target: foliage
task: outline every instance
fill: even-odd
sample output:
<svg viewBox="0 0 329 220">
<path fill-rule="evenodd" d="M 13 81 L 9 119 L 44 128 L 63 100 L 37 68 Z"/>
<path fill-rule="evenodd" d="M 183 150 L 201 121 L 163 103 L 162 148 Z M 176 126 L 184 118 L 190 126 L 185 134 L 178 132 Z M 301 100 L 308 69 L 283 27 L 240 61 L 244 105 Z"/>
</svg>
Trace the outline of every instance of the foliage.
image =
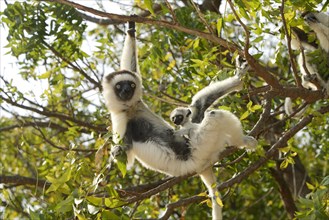
<svg viewBox="0 0 329 220">
<path fill-rule="evenodd" d="M 112 134 L 106 128 L 111 125 L 101 94 L 101 80 L 103 75 L 118 68 L 125 28 L 124 22 L 96 25 L 75 8 L 55 1 L 8 1 L 0 16 L 2 27 L 8 31 L 6 47 L 19 69 L 14 74 L 2 68 L 0 95 L 1 110 L 0 127 L 1 154 L 0 197 L 2 201 L 0 219 L 106 219 L 157 218 L 169 210 L 169 205 L 177 205 L 170 214 L 172 219 L 203 219 L 210 216 L 205 187 L 197 176 L 170 179 L 164 175 L 146 169 L 136 163 L 133 169 L 126 171 L 123 161 L 124 154 L 109 165 L 108 160 Z M 246 131 L 252 130 L 260 143 L 256 152 L 235 151 L 215 165 L 218 181 L 222 183 L 228 180 L 236 181 L 221 189 L 224 208 L 224 217 L 228 219 L 285 219 L 292 214 L 297 218 L 325 219 L 328 214 L 328 198 L 329 124 L 328 99 L 297 86 L 291 70 L 291 60 L 285 39 L 291 27 L 298 27 L 308 32 L 309 28 L 299 16 L 303 11 L 318 9 L 327 10 L 322 1 L 314 0 L 301 1 L 293 0 L 281 2 L 276 0 L 252 1 L 238 0 L 233 3 L 234 12 L 227 1 L 221 3 L 221 14 L 211 11 L 183 1 L 169 1 L 165 4 L 147 0 L 119 4 L 123 14 L 141 14 L 148 10 L 151 23 L 142 18 L 137 30 L 140 67 L 143 76 L 144 98 L 153 111 L 167 119 L 173 107 L 190 103 L 192 95 L 213 81 L 223 79 L 234 74 L 235 67 L 234 60 L 238 54 L 245 56 L 244 49 L 247 45 L 254 61 L 265 67 L 263 72 L 253 65 L 246 77 L 243 91 L 220 100 L 215 107 L 228 109 L 240 118 Z M 286 87 L 299 89 L 294 103 L 301 105 L 308 97 L 315 97 L 301 119 L 291 118 L 282 113 L 284 98 L 290 94 Z M 289 210 L 285 205 L 289 198 L 281 192 L 280 183 L 271 173 L 270 169 L 276 169 L 285 178 L 297 210 Z M 295 183 L 303 179 L 297 177 L 298 171 L 310 180 L 302 182 L 300 187 L 309 187 L 303 195 L 297 186 L 288 182 L 294 178 Z M 247 37 L 237 15 L 249 30 L 249 46 L 246 41 Z M 320 52 L 315 52 L 321 65 L 327 61 Z M 278 89 L 268 76 L 273 76 L 283 87 Z M 156 21 L 172 22 L 174 28 L 166 28 L 165 24 Z M 24 87 L 16 83 L 17 78 L 25 79 Z M 299 165 L 305 167 L 304 171 L 296 170 Z M 294 61 L 298 51 L 293 51 L 292 56 Z M 291 166 L 296 176 L 289 175 Z M 188 35 L 181 27 L 191 30 Z M 253 169 L 253 164 L 259 164 L 258 169 Z M 236 179 L 242 173 L 242 182 Z M 301 160 L 303 164 L 298 164 L 297 157 Z M 204 1 L 195 1 L 201 5 Z M 257 123 L 262 117 L 262 124 Z M 273 153 L 269 149 L 274 146 Z"/>
</svg>

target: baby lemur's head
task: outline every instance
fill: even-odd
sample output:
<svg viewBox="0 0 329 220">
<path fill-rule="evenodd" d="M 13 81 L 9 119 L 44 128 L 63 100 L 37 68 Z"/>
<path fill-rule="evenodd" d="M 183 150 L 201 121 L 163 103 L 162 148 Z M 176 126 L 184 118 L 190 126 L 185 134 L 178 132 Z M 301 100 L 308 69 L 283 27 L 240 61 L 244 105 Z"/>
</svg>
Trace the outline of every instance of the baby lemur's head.
<svg viewBox="0 0 329 220">
<path fill-rule="evenodd" d="M 191 114 L 191 110 L 188 108 L 182 107 L 178 107 L 171 112 L 170 116 L 170 120 L 176 125 L 184 126 L 190 119 Z"/>
</svg>

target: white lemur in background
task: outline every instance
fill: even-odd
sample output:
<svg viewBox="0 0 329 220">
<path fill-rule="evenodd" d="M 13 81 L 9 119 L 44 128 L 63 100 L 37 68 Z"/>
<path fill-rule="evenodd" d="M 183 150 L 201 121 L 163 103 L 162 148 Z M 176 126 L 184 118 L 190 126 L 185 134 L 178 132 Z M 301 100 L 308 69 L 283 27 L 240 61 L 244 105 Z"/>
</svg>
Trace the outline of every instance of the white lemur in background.
<svg viewBox="0 0 329 220">
<path fill-rule="evenodd" d="M 303 87 L 308 89 L 315 90 L 320 89 L 310 81 L 310 77 L 316 77 L 316 79 L 319 83 L 322 88 L 325 92 L 328 97 L 329 95 L 329 15 L 321 12 L 304 12 L 302 16 L 311 29 L 314 31 L 318 39 L 320 48 L 319 49 L 317 44 L 308 42 L 307 34 L 301 30 L 297 28 L 293 28 L 292 31 L 296 38 L 291 41 L 292 48 L 295 50 L 304 50 L 304 59 L 302 53 L 298 56 L 297 60 L 302 76 L 302 83 Z M 285 103 L 285 110 L 288 115 L 291 115 L 293 112 L 291 100 L 290 98 L 286 98 Z M 304 112 L 305 108 L 296 115 L 298 117 Z"/>
<path fill-rule="evenodd" d="M 202 179 L 208 188 L 212 186 L 215 180 L 211 167 L 215 161 L 215 157 L 223 150 L 223 146 L 226 142 L 219 145 L 214 141 L 218 134 L 208 135 L 205 131 L 204 133 L 207 138 L 202 138 L 205 142 L 200 142 L 184 137 L 162 118 L 151 111 L 142 99 L 142 85 L 140 73 L 138 71 L 134 31 L 134 23 L 129 23 L 129 29 L 126 36 L 121 60 L 120 71 L 113 72 L 105 76 L 102 83 L 104 96 L 106 105 L 111 114 L 113 140 L 115 144 L 122 145 L 127 154 L 128 166 L 132 166 L 135 158 L 145 167 L 153 170 L 173 176 L 179 176 L 196 172 L 199 173 Z M 204 105 L 211 105 L 217 99 L 241 86 L 241 80 L 237 77 L 231 77 L 220 87 L 211 90 L 202 96 L 196 98 L 197 106 L 197 111 L 194 115 L 195 118 L 202 119 L 205 111 Z M 213 219 L 222 219 L 221 211 L 221 207 L 217 207 L 213 214 Z M 225 123 L 225 129 L 229 130 L 230 126 L 236 126 Z M 209 128 L 212 131 L 216 128 Z"/>
<path fill-rule="evenodd" d="M 304 19 L 310 27 L 316 34 L 319 41 L 321 47 L 325 52 L 329 53 L 329 15 L 325 13 L 321 12 L 306 12 L 302 14 L 302 15 Z"/>
</svg>

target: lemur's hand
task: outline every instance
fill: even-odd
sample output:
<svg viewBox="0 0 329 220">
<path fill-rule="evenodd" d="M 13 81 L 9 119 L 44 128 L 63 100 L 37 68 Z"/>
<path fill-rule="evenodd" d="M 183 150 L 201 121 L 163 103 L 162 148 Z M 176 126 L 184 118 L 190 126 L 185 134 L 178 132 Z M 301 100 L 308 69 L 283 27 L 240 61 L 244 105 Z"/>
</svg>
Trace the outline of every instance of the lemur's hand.
<svg viewBox="0 0 329 220">
<path fill-rule="evenodd" d="M 111 149 L 110 154 L 110 158 L 113 157 L 113 159 L 121 153 L 122 152 L 119 152 L 124 150 L 124 147 L 120 145 L 114 145 L 116 146 L 112 146 Z"/>
</svg>

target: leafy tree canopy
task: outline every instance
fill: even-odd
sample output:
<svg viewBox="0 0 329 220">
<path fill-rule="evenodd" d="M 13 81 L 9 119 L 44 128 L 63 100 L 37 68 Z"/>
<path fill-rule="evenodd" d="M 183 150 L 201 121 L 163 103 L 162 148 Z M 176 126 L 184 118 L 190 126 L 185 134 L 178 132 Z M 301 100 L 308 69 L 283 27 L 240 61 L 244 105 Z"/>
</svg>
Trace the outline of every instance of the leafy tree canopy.
<svg viewBox="0 0 329 220">
<path fill-rule="evenodd" d="M 213 81 L 223 79 L 234 74 L 234 60 L 239 55 L 248 61 L 250 69 L 244 80 L 244 90 L 219 101 L 214 108 L 226 108 L 241 118 L 245 130 L 258 139 L 259 145 L 255 153 L 229 148 L 214 167 L 222 195 L 225 219 L 327 219 L 329 215 L 329 178 L 328 172 L 329 150 L 329 103 L 322 90 L 310 91 L 302 87 L 296 57 L 301 51 L 291 49 L 292 28 L 297 27 L 309 34 L 309 41 L 318 41 L 301 17 L 302 12 L 318 10 L 326 12 L 328 3 L 320 0 L 269 0 L 259 1 L 253 0 L 153 1 L 149 0 L 123 1 L 110 1 L 121 10 L 115 13 L 109 6 L 109 1 L 13 1 L 5 0 L 0 16 L 3 29 L 7 30 L 8 45 L 3 45 L 16 60 L 12 60 L 20 69 L 13 74 L 1 66 L 1 109 L 0 128 L 1 132 L 0 219 L 144 219 L 148 218 L 175 219 L 204 219 L 211 215 L 205 187 L 197 176 L 189 176 L 173 178 L 148 170 L 137 164 L 130 170 L 126 170 L 124 160 L 120 157 L 112 164 L 107 163 L 111 144 L 111 123 L 101 95 L 101 80 L 104 74 L 118 69 L 127 21 L 135 21 L 137 25 L 139 63 L 143 78 L 144 98 L 152 110 L 166 119 L 175 107 L 190 103 L 192 95 Z M 282 111 L 285 97 L 291 97 L 297 110 L 308 106 L 302 117 L 288 116 Z M 22 78 L 26 82 L 23 86 L 12 80 L 13 76 Z"/>
</svg>

